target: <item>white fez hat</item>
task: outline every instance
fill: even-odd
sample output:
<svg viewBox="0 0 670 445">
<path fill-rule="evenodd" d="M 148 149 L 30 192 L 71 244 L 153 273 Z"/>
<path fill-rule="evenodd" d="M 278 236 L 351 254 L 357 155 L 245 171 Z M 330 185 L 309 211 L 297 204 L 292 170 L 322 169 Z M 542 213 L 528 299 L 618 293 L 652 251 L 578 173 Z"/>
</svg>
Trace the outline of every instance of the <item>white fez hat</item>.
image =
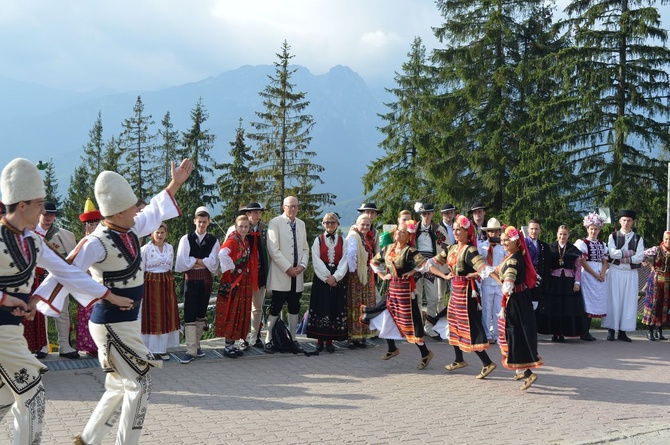
<svg viewBox="0 0 670 445">
<path fill-rule="evenodd" d="M 43 199 L 46 195 L 41 174 L 34 163 L 24 158 L 16 158 L 6 165 L 2 172 L 0 182 L 0 187 L 2 195 L 2 200 L 5 205 L 15 204 L 24 201 L 29 201 L 35 199 Z"/>
<path fill-rule="evenodd" d="M 128 209 L 136 205 L 138 200 L 127 180 L 117 173 L 110 171 L 103 171 L 98 176 L 95 183 L 94 191 L 96 200 L 99 206 L 100 213 L 105 217 L 111 216 Z"/>
</svg>

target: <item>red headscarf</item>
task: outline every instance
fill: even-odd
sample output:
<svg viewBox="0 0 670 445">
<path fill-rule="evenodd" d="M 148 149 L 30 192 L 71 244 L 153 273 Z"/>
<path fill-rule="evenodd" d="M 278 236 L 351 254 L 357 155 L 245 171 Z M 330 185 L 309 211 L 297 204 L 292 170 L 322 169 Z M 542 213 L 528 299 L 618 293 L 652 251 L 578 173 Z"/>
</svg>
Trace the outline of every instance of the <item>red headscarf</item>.
<svg viewBox="0 0 670 445">
<path fill-rule="evenodd" d="M 505 233 L 510 237 L 510 240 L 517 240 L 519 249 L 523 255 L 526 269 L 525 278 L 525 283 L 528 288 L 535 288 L 537 281 L 537 275 L 528 251 L 524 236 L 513 226 L 510 226 L 505 229 Z"/>
<path fill-rule="evenodd" d="M 468 239 L 467 243 L 477 248 L 477 240 L 474 225 L 470 219 L 463 215 L 458 214 L 455 218 L 455 222 L 457 222 L 461 227 L 467 231 Z"/>
</svg>

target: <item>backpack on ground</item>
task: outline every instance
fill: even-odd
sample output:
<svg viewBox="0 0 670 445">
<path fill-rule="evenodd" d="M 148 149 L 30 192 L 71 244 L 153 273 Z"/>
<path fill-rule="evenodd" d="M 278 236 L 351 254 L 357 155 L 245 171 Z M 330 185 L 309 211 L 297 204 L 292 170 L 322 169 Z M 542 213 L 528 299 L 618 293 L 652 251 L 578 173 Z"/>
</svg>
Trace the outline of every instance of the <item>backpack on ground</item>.
<svg viewBox="0 0 670 445">
<path fill-rule="evenodd" d="M 294 343 L 293 338 L 287 326 L 281 319 L 277 319 L 272 330 L 272 346 L 274 351 L 282 353 L 297 353 L 297 349 Z"/>
</svg>

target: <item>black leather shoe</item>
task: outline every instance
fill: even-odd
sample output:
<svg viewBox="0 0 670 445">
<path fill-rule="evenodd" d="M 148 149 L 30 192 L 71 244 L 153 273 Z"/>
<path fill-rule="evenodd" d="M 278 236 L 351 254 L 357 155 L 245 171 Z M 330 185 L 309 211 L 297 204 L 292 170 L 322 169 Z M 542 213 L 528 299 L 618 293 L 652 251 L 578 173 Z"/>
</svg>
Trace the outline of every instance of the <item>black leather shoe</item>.
<svg viewBox="0 0 670 445">
<path fill-rule="evenodd" d="M 238 356 L 236 352 L 236 348 L 234 348 L 226 347 L 223 351 L 223 355 L 226 357 L 235 359 L 239 357 Z"/>
<path fill-rule="evenodd" d="M 666 337 L 663 336 L 662 329 L 658 328 L 656 332 L 656 338 L 661 341 L 666 340 Z"/>
<path fill-rule="evenodd" d="M 557 335 L 553 335 L 551 341 L 554 342 L 559 342 L 559 337 Z"/>
<path fill-rule="evenodd" d="M 608 329 L 607 341 L 614 341 L 615 339 L 615 331 L 612 329 Z"/>
<path fill-rule="evenodd" d="M 632 342 L 632 341 L 627 335 L 624 331 L 619 331 L 618 337 L 618 341 L 619 340 L 627 342 Z"/>
<path fill-rule="evenodd" d="M 41 351 L 40 351 L 35 354 L 35 356 L 36 358 L 41 360 L 47 357 L 48 353 Z"/>
<path fill-rule="evenodd" d="M 326 348 L 327 352 L 332 353 L 336 352 L 335 351 L 335 348 L 333 344 L 331 343 L 327 344 L 326 343 Z"/>
<path fill-rule="evenodd" d="M 430 315 L 426 313 L 425 314 L 425 319 L 430 323 L 433 325 L 434 325 L 438 322 L 438 318 Z"/>
<path fill-rule="evenodd" d="M 80 357 L 79 353 L 77 351 L 73 351 L 69 353 L 60 353 L 59 356 L 64 358 L 73 359 L 79 359 Z"/>
<path fill-rule="evenodd" d="M 316 350 L 318 352 L 322 352 L 324 349 L 324 344 L 322 343 L 317 343 Z"/>
<path fill-rule="evenodd" d="M 257 339 L 253 346 L 255 348 L 263 349 L 264 346 L 262 341 L 259 339 Z"/>
<path fill-rule="evenodd" d="M 558 342 L 560 343 L 564 343 L 565 341 L 565 339 L 563 335 L 559 335 L 561 336 L 558 336 Z"/>
<path fill-rule="evenodd" d="M 588 342 L 596 341 L 596 338 L 594 337 L 589 333 L 588 333 L 581 336 L 579 337 L 584 341 L 590 341 Z"/>
<path fill-rule="evenodd" d="M 647 339 L 650 341 L 656 341 L 653 330 L 648 330 L 646 334 Z"/>
</svg>

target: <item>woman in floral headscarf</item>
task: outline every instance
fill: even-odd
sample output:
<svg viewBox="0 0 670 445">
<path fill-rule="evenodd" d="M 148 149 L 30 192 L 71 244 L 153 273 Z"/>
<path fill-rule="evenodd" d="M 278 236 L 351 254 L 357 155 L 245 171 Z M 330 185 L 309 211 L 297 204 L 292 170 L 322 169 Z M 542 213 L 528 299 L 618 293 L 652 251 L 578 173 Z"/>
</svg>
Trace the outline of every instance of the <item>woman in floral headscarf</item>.
<svg viewBox="0 0 670 445">
<path fill-rule="evenodd" d="M 517 370 L 515 380 L 525 379 L 524 384 L 519 388 L 526 391 L 537 379 L 537 375 L 530 371 L 543 365 L 542 360 L 537 351 L 537 335 L 535 323 L 535 315 L 532 303 L 530 289 L 534 288 L 537 281 L 537 276 L 527 249 L 524 238 L 515 227 L 509 226 L 501 235 L 501 243 L 507 254 L 498 268 L 502 287 L 503 298 L 499 324 L 499 339 L 503 366 L 508 369 Z"/>
<path fill-rule="evenodd" d="M 476 378 L 482 379 L 489 375 L 496 367 L 486 352 L 490 345 L 482 321 L 482 308 L 476 289 L 475 281 L 477 277 L 487 278 L 495 269 L 487 264 L 485 260 L 479 253 L 476 247 L 476 236 L 473 223 L 466 217 L 458 214 L 453 223 L 454 236 L 457 243 L 451 246 L 447 252 L 443 251 L 432 259 L 441 265 L 448 264 L 450 271 L 446 278 L 452 280 L 452 290 L 448 305 L 449 342 L 454 348 L 456 356 L 454 362 L 446 366 L 447 370 L 452 371 L 468 366 L 463 357 L 463 352 L 475 352 L 482 362 L 483 368 Z"/>
<path fill-rule="evenodd" d="M 586 341 L 593 341 L 597 340 L 589 333 L 592 318 L 601 318 L 606 315 L 607 303 L 606 272 L 608 268 L 608 247 L 603 241 L 598 240 L 598 236 L 603 226 L 603 219 L 596 213 L 590 213 L 584 218 L 583 225 L 587 228 L 588 236 L 575 242 L 575 247 L 581 251 L 583 255 L 580 260 L 582 269 L 581 276 L 581 289 L 585 307 L 584 330 L 580 338 Z"/>
<path fill-rule="evenodd" d="M 665 231 L 662 243 L 645 251 L 645 255 L 652 268 L 652 273 L 648 282 L 645 301 L 645 305 L 642 322 L 648 326 L 647 338 L 651 341 L 660 340 L 666 340 L 662 333 L 662 326 L 668 323 L 668 312 L 670 304 L 670 231 Z M 654 328 L 658 330 L 655 338 L 654 334 Z"/>
<path fill-rule="evenodd" d="M 361 308 L 362 318 L 372 319 L 370 323 L 371 327 L 378 330 L 379 337 L 387 340 L 388 349 L 386 353 L 381 356 L 382 360 L 388 360 L 396 356 L 400 353 L 395 344 L 395 340 L 404 339 L 420 348 L 421 360 L 417 368 L 421 370 L 426 368 L 434 356 L 433 352 L 428 349 L 423 339 L 425 335 L 420 308 L 420 298 L 416 294 L 416 285 L 414 279 L 415 272 L 433 272 L 441 274 L 435 267 L 431 267 L 430 262 L 413 247 L 413 241 L 418 227 L 414 220 L 400 221 L 393 234 L 394 242 L 386 246 L 372 258 L 371 263 L 372 269 L 380 279 L 389 283 L 388 289 L 383 312 L 377 316 L 374 312 L 379 310 L 379 307 L 371 308 L 373 312 L 369 317 L 367 308 Z"/>
</svg>

